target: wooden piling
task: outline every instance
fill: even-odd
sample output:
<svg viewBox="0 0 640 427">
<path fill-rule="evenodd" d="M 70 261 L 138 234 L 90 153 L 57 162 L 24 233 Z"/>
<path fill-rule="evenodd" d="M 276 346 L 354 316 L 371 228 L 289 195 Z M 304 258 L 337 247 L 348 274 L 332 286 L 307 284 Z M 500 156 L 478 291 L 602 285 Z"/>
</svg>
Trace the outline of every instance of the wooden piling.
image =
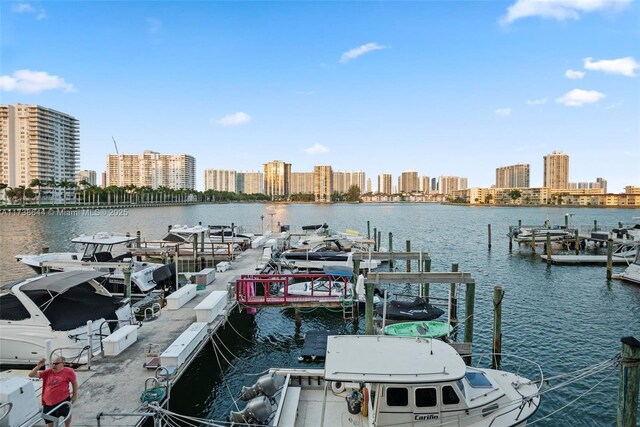
<svg viewBox="0 0 640 427">
<path fill-rule="evenodd" d="M 360 310 L 359 305 L 359 296 L 357 292 L 356 282 L 359 276 L 360 272 L 360 259 L 354 259 L 353 262 L 353 299 L 355 307 L 354 307 L 356 315 L 354 317 L 354 322 L 358 323 L 359 319 Z M 366 299 L 365 302 L 366 304 Z"/>
<path fill-rule="evenodd" d="M 139 229 L 136 233 L 136 248 L 140 248 L 141 246 L 141 232 Z"/>
<path fill-rule="evenodd" d="M 495 286 L 493 298 L 494 312 L 493 338 L 492 361 L 492 369 L 500 369 L 501 357 L 501 345 L 502 341 L 501 322 L 501 306 L 504 296 L 504 292 L 501 286 Z"/>
<path fill-rule="evenodd" d="M 488 224 L 488 249 L 491 250 L 492 242 L 491 243 L 492 237 L 491 228 L 491 224 Z"/>
<path fill-rule="evenodd" d="M 612 260 L 613 252 L 613 241 L 612 239 L 608 239 L 607 246 L 607 271 L 606 276 L 607 280 L 611 280 L 612 276 L 613 264 Z"/>
<path fill-rule="evenodd" d="M 366 290 L 365 301 L 365 316 L 366 320 L 365 327 L 365 335 L 373 335 L 374 333 L 373 316 L 374 318 L 374 305 L 373 300 L 375 285 L 372 283 L 367 283 L 365 286 Z"/>
<path fill-rule="evenodd" d="M 535 228 L 532 229 L 531 238 L 531 245 L 532 253 L 535 254 L 536 252 L 536 247 L 535 249 L 536 243 L 536 232 Z"/>
<path fill-rule="evenodd" d="M 198 253 L 197 255 L 198 247 L 198 235 L 197 233 L 193 235 L 193 267 L 195 270 L 198 261 L 197 259 Z"/>
<path fill-rule="evenodd" d="M 465 321 L 464 342 L 472 344 L 473 338 L 474 307 L 475 297 L 475 281 L 472 281 L 466 284 L 465 301 Z M 470 366 L 471 363 L 471 356 L 465 357 L 465 363 Z"/>
<path fill-rule="evenodd" d="M 382 247 L 381 232 L 381 231 L 378 231 L 377 238 L 378 246 L 378 250 L 379 252 L 381 245 Z"/>
<path fill-rule="evenodd" d="M 512 236 L 513 228 L 511 225 L 509 228 L 509 252 L 511 252 L 513 247 L 513 243 Z"/>
<path fill-rule="evenodd" d="M 422 284 L 422 296 L 424 300 L 428 303 L 429 303 L 430 284 L 428 282 Z M 429 272 L 430 270 L 430 260 L 426 259 L 422 259 L 422 271 L 425 272 Z"/>
<path fill-rule="evenodd" d="M 637 427 L 638 396 L 640 384 L 640 341 L 630 336 L 621 338 L 622 347 L 621 358 L 621 371 L 618 392 L 617 427 Z"/>
<path fill-rule="evenodd" d="M 406 240 L 406 251 L 407 253 L 411 252 L 411 242 L 410 240 Z M 406 270 L 407 272 L 411 272 L 411 261 L 409 258 L 406 262 Z"/>
<path fill-rule="evenodd" d="M 377 228 L 374 227 L 373 231 L 374 247 L 374 251 L 378 251 L 378 242 L 377 237 L 378 233 L 377 232 Z"/>
<path fill-rule="evenodd" d="M 367 221 L 367 239 L 369 240 L 371 239 L 370 232 L 370 221 Z"/>
<path fill-rule="evenodd" d="M 522 220 L 518 220 L 518 227 L 521 227 L 522 223 Z"/>
<path fill-rule="evenodd" d="M 131 297 L 131 265 L 130 263 L 126 263 L 123 267 L 124 281 L 124 298 L 126 299 L 130 299 Z"/>
<path fill-rule="evenodd" d="M 551 236 L 549 232 L 547 232 L 546 237 L 546 250 L 547 260 L 546 258 L 547 265 L 550 265 L 551 263 L 552 250 L 551 249 Z"/>
<path fill-rule="evenodd" d="M 457 315 L 457 284 L 451 282 L 450 287 L 450 293 L 451 303 L 450 310 L 451 308 L 450 317 L 450 322 L 451 326 L 455 328 L 458 322 Z M 451 272 L 458 272 L 459 267 L 457 263 L 452 263 L 451 268 Z"/>
<path fill-rule="evenodd" d="M 574 237 L 575 249 L 575 254 L 578 255 L 580 254 L 580 243 L 579 232 L 576 228 Z"/>
<path fill-rule="evenodd" d="M 393 236 L 391 232 L 389 232 L 389 238 L 388 236 L 389 242 L 389 246 L 388 250 L 389 256 L 389 270 L 392 271 L 393 269 Z"/>
<path fill-rule="evenodd" d="M 569 218 L 570 218 L 569 214 L 565 214 L 565 229 L 568 229 L 569 227 Z"/>
<path fill-rule="evenodd" d="M 597 231 L 595 232 L 599 231 L 598 229 L 597 220 L 594 220 L 594 226 L 593 231 Z"/>
</svg>

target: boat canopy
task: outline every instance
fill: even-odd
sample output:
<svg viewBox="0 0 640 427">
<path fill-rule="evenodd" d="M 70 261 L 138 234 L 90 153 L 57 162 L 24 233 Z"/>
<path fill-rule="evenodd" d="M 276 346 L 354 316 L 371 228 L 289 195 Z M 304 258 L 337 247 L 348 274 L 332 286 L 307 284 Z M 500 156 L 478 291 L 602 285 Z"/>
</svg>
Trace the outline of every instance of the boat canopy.
<svg viewBox="0 0 640 427">
<path fill-rule="evenodd" d="M 72 239 L 72 243 L 91 244 L 109 245 L 122 244 L 132 242 L 138 238 L 134 237 L 121 235 L 116 235 L 108 233 L 96 233 L 98 234 L 87 236 L 83 235 Z"/>
<path fill-rule="evenodd" d="M 408 339 L 404 337 L 384 336 L 343 336 L 328 336 L 325 366 L 325 379 L 331 381 L 392 383 L 401 384 L 418 384 L 455 381 L 464 377 L 466 370 L 464 362 L 457 352 L 449 345 L 436 339 Z"/>
<path fill-rule="evenodd" d="M 105 272 L 91 271 L 69 271 L 67 272 L 57 273 L 42 277 L 21 286 L 20 289 L 25 292 L 38 291 L 46 291 L 61 294 L 72 288 L 88 281 L 105 275 Z"/>
</svg>

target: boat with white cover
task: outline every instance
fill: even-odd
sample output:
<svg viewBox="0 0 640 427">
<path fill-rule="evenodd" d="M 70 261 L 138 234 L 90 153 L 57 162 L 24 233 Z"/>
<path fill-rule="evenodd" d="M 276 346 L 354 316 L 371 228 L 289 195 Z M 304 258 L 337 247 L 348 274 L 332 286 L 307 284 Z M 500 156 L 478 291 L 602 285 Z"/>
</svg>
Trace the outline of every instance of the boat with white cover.
<svg viewBox="0 0 640 427">
<path fill-rule="evenodd" d="M 243 388 L 240 398 L 248 402 L 244 409 L 229 414 L 233 425 L 290 426 L 298 427 L 411 426 L 457 426 L 490 427 L 523 426 L 539 407 L 542 373 L 538 365 L 531 362 L 541 380 L 533 382 L 517 374 L 498 370 L 468 367 L 458 353 L 449 345 L 436 339 L 419 339 L 389 336 L 328 336 L 325 369 L 272 369 L 253 386 Z"/>
<path fill-rule="evenodd" d="M 552 254 L 550 258 L 552 263 L 557 264 L 602 264 L 607 263 L 608 256 L 600 254 L 582 254 L 578 255 L 568 254 Z M 639 242 L 634 244 L 622 244 L 618 245 L 613 249 L 612 256 L 612 263 L 617 264 L 625 264 L 629 265 L 635 259 Z M 550 257 L 546 254 L 542 254 L 541 259 L 545 261 Z"/>
<path fill-rule="evenodd" d="M 622 280 L 635 283 L 640 285 L 640 251 L 637 251 L 636 256 L 633 262 L 627 266 L 627 268 L 621 273 L 617 277 Z"/>
<path fill-rule="evenodd" d="M 128 301 L 110 294 L 100 283 L 105 273 L 93 271 L 68 271 L 45 275 L 27 279 L 20 283 L 6 287 L 0 293 L 0 363 L 8 365 L 32 365 L 43 357 L 50 357 L 45 353 L 60 349 L 54 354 L 63 356 L 71 363 L 83 364 L 87 362 L 87 352 L 91 335 L 93 354 L 98 355 L 101 350 L 100 342 L 102 337 L 106 337 L 121 324 L 129 324 L 131 320 L 131 308 Z M 87 321 L 92 321 L 91 330 L 88 329 Z"/>
<path fill-rule="evenodd" d="M 330 238 L 325 238 L 314 244 L 303 244 L 301 248 L 292 249 L 282 252 L 280 258 L 285 262 L 300 269 L 311 270 L 321 270 L 325 267 L 353 267 L 353 253 L 364 253 L 353 246 L 352 242 L 346 239 L 332 237 Z M 360 266 L 361 269 L 369 270 L 377 268 L 380 264 L 376 259 L 361 259 Z"/>
</svg>

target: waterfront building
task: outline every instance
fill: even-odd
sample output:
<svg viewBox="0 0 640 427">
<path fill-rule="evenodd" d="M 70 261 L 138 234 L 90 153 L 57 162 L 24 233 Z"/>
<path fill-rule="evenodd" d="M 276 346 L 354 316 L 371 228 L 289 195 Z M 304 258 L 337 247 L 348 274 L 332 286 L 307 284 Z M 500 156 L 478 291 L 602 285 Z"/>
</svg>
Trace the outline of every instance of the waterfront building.
<svg viewBox="0 0 640 427">
<path fill-rule="evenodd" d="M 383 173 L 378 176 L 378 193 L 383 194 L 390 195 L 394 193 L 392 189 L 392 175 L 388 173 Z"/>
<path fill-rule="evenodd" d="M 419 187 L 418 172 L 413 170 L 406 170 L 401 173 L 401 177 L 399 181 L 399 188 L 401 193 L 405 193 L 409 194 L 414 193 L 419 191 Z"/>
<path fill-rule="evenodd" d="M 372 193 L 372 183 L 371 178 L 367 178 L 366 189 L 366 193 Z"/>
<path fill-rule="evenodd" d="M 454 191 L 467 189 L 467 178 L 455 176 L 439 176 L 439 193 L 446 195 L 451 195 Z"/>
<path fill-rule="evenodd" d="M 148 150 L 140 154 L 107 154 L 107 186 L 117 186 L 122 187 L 132 185 L 139 187 L 147 186 L 153 188 L 166 187 L 172 189 L 195 189 L 195 157 L 185 154 L 162 154 Z"/>
<path fill-rule="evenodd" d="M 437 177 L 436 179 L 435 177 L 431 179 L 431 188 L 432 192 L 437 194 L 438 192 L 438 184 Z"/>
<path fill-rule="evenodd" d="M 604 179 L 599 177 L 593 182 L 570 182 L 568 185 L 568 189 L 572 190 L 577 189 L 603 189 L 605 194 L 607 191 L 607 181 Z"/>
<path fill-rule="evenodd" d="M 554 151 L 550 154 L 544 156 L 544 161 L 543 186 L 554 189 L 565 189 L 569 188 L 569 156 L 559 151 Z"/>
<path fill-rule="evenodd" d="M 81 171 L 77 172 L 75 182 L 79 184 L 80 183 L 84 181 L 86 181 L 89 185 L 94 186 L 96 185 L 97 181 L 96 171 L 92 170 L 79 170 Z"/>
<path fill-rule="evenodd" d="M 419 178 L 419 191 L 424 194 L 431 194 L 431 181 L 430 177 L 426 176 L 424 176 Z"/>
<path fill-rule="evenodd" d="M 254 171 L 245 171 L 236 173 L 236 192 L 246 194 L 264 194 L 264 176 L 262 172 Z"/>
<path fill-rule="evenodd" d="M 44 184 L 39 190 L 52 194 L 54 201 L 59 201 L 63 193 L 61 188 L 47 183 L 74 182 L 79 168 L 79 121 L 74 117 L 56 110 L 33 104 L 15 104 L 11 105 L 0 105 L 0 182 L 12 188 L 23 186 L 27 189 L 33 180 L 37 179 Z"/>
<path fill-rule="evenodd" d="M 530 187 L 530 164 L 521 163 L 513 165 L 496 168 L 496 182 L 495 186 L 498 188 L 525 188 Z"/>
<path fill-rule="evenodd" d="M 107 172 L 105 171 L 104 170 L 101 174 L 101 188 L 106 188 L 107 184 Z"/>
<path fill-rule="evenodd" d="M 366 177 L 365 172 L 361 171 L 334 171 L 333 174 L 333 188 L 335 192 L 342 193 L 347 193 L 351 186 L 357 186 L 363 193 L 365 188 L 365 183 Z"/>
<path fill-rule="evenodd" d="M 331 202 L 331 196 L 333 192 L 333 175 L 331 166 L 325 165 L 320 166 L 314 166 L 314 173 L 313 171 L 314 179 L 314 192 L 313 192 L 316 202 Z"/>
<path fill-rule="evenodd" d="M 224 192 L 228 192 L 237 193 L 237 174 L 235 170 L 204 169 L 204 191 L 210 190 Z"/>
<path fill-rule="evenodd" d="M 275 160 L 264 164 L 264 193 L 273 197 L 278 196 L 289 196 L 291 193 L 291 163 L 286 163 L 280 160 Z"/>
<path fill-rule="evenodd" d="M 291 194 L 314 194 L 314 172 L 291 172 Z"/>
</svg>

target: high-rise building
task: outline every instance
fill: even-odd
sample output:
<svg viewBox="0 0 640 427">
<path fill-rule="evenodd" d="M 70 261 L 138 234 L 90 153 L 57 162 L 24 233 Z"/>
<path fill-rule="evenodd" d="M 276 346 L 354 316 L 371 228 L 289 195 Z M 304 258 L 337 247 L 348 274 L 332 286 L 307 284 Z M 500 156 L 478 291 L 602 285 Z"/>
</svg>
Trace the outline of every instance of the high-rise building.
<svg viewBox="0 0 640 427">
<path fill-rule="evenodd" d="M 529 164 L 520 163 L 520 164 L 513 165 L 496 168 L 496 188 L 530 188 L 530 168 Z"/>
<path fill-rule="evenodd" d="M 227 170 L 205 169 L 204 174 L 204 189 L 205 191 L 209 190 L 225 192 L 230 192 L 237 193 L 237 174 L 235 170 Z"/>
<path fill-rule="evenodd" d="M 291 194 L 314 194 L 314 172 L 291 172 Z"/>
<path fill-rule="evenodd" d="M 334 171 L 333 174 L 333 188 L 335 192 L 342 193 L 346 193 L 349 191 L 350 187 L 355 185 L 359 188 L 361 193 L 364 192 L 365 186 L 366 176 L 365 172 L 361 171 Z"/>
<path fill-rule="evenodd" d="M 569 156 L 559 151 L 554 151 L 550 154 L 544 156 L 544 180 L 543 185 L 545 188 L 558 189 L 567 189 L 569 181 Z"/>
<path fill-rule="evenodd" d="M 439 193 L 441 194 L 448 195 L 457 190 L 463 190 L 467 189 L 467 178 L 454 176 L 439 176 Z"/>
<path fill-rule="evenodd" d="M 409 194 L 417 192 L 419 189 L 418 172 L 411 170 L 407 170 L 402 172 L 401 177 L 399 184 L 400 192 Z"/>
<path fill-rule="evenodd" d="M 316 202 L 330 202 L 333 189 L 333 175 L 331 166 L 325 165 L 320 166 L 314 166 L 314 173 L 313 171 L 314 179 L 314 196 Z"/>
<path fill-rule="evenodd" d="M 378 193 L 390 195 L 393 194 L 392 185 L 392 175 L 387 173 L 383 173 L 379 175 L 378 176 Z"/>
<path fill-rule="evenodd" d="M 366 191 L 368 193 L 372 193 L 372 183 L 371 178 L 367 178 Z"/>
<path fill-rule="evenodd" d="M 431 180 L 431 189 L 433 193 L 438 193 L 438 183 L 437 178 L 433 177 Z"/>
<path fill-rule="evenodd" d="M 121 187 L 131 185 L 139 187 L 147 186 L 153 188 L 165 187 L 173 189 L 195 189 L 195 159 L 192 155 L 180 154 L 162 154 L 148 150 L 140 154 L 107 154 L 107 186 L 117 186 Z"/>
<path fill-rule="evenodd" d="M 101 174 L 101 188 L 106 188 L 107 184 L 107 172 L 105 171 L 104 170 Z"/>
<path fill-rule="evenodd" d="M 423 193 L 424 194 L 431 194 L 431 181 L 430 177 L 426 176 L 422 176 L 424 177 L 420 177 L 419 182 L 420 182 L 419 191 Z"/>
<path fill-rule="evenodd" d="M 254 171 L 245 171 L 243 172 L 238 172 L 236 175 L 236 190 L 238 193 L 251 194 L 264 194 L 264 177 L 262 172 Z"/>
<path fill-rule="evenodd" d="M 265 194 L 272 196 L 289 196 L 291 193 L 291 164 L 279 160 L 275 160 L 264 164 L 264 188 Z"/>
<path fill-rule="evenodd" d="M 40 188 L 52 194 L 54 199 L 58 201 L 62 193 L 60 188 L 46 185 L 46 183 L 54 181 L 58 183 L 62 181 L 74 182 L 79 163 L 79 121 L 70 115 L 48 108 L 32 104 L 16 104 L 12 105 L 0 105 L 0 182 L 10 187 L 29 186 L 35 178 L 45 184 Z"/>
<path fill-rule="evenodd" d="M 77 171 L 75 182 L 79 184 L 84 181 L 86 181 L 89 185 L 94 186 L 96 185 L 97 180 L 96 171 L 92 170 L 82 170 L 78 172 Z"/>
<path fill-rule="evenodd" d="M 596 179 L 597 186 L 593 187 L 594 188 L 601 188 L 603 189 L 605 194 L 607 193 L 607 180 L 603 178 L 599 177 Z"/>
</svg>

